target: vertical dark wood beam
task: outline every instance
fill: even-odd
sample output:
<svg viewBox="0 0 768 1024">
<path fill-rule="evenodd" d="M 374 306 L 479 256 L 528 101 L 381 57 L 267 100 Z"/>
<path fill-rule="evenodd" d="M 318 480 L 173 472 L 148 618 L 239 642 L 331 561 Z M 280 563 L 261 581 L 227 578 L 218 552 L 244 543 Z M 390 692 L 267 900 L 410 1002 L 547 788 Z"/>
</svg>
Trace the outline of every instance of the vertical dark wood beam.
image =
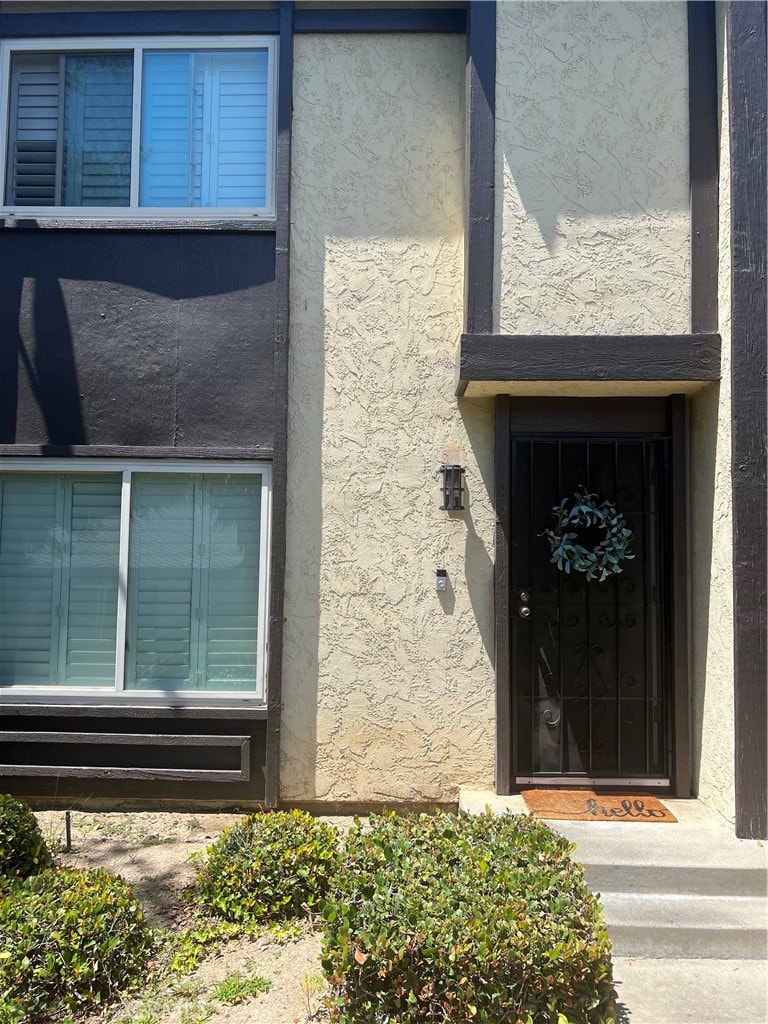
<svg viewBox="0 0 768 1024">
<path fill-rule="evenodd" d="M 466 196 L 464 302 L 464 326 L 467 333 L 490 334 L 494 327 L 493 318 L 495 238 L 495 125 L 496 53 L 496 2 L 470 1 L 467 6 L 466 130 Z M 495 429 L 495 554 L 494 577 L 495 613 L 496 754 L 495 780 L 497 794 L 508 794 L 511 789 L 511 740 L 509 590 L 510 399 L 505 395 L 496 398 Z M 466 389 L 466 381 L 460 380 L 456 391 L 460 397 Z"/>
<path fill-rule="evenodd" d="M 729 93 L 731 180 L 731 348 L 734 640 L 736 834 L 742 838 L 768 838 L 767 776 L 768 766 L 768 723 L 766 611 L 767 522 L 766 445 L 767 415 L 766 382 L 766 231 L 766 144 L 768 128 L 766 113 L 766 3 L 729 2 L 727 16 L 727 46 Z"/>
<path fill-rule="evenodd" d="M 495 563 L 494 567 L 495 623 L 496 719 L 496 792 L 503 795 L 510 794 L 512 785 L 511 744 L 512 713 L 511 702 L 510 572 L 510 501 L 511 435 L 510 396 L 500 395 L 495 398 L 495 489 L 494 500 L 495 522 Z"/>
<path fill-rule="evenodd" d="M 276 331 L 274 357 L 274 438 L 269 629 L 269 661 L 267 698 L 265 800 L 268 807 L 278 806 L 280 796 L 280 731 L 282 707 L 282 669 L 286 546 L 288 393 L 290 213 L 291 134 L 293 65 L 293 2 L 283 1 L 280 6 L 276 171 L 276 266 Z"/>
<path fill-rule="evenodd" d="M 689 0 L 687 6 L 688 26 L 689 98 L 689 147 L 691 239 L 691 331 L 695 334 L 716 332 L 718 327 L 718 245 L 719 223 L 718 190 L 719 136 L 715 3 L 711 0 Z"/>
<path fill-rule="evenodd" d="M 465 330 L 469 333 L 492 333 L 493 327 L 495 185 L 495 96 L 496 74 L 496 2 L 469 1 L 467 13 L 466 132 L 466 175 L 465 274 Z"/>
<path fill-rule="evenodd" d="M 673 714 L 672 759 L 669 767 L 675 797 L 688 798 L 691 794 L 691 720 L 689 652 L 688 545 L 688 476 L 687 459 L 688 441 L 686 397 L 679 393 L 668 398 L 668 431 L 670 435 L 670 456 L 669 477 L 671 513 L 671 541 L 669 548 L 671 563 L 671 601 L 672 649 L 671 653 Z"/>
</svg>

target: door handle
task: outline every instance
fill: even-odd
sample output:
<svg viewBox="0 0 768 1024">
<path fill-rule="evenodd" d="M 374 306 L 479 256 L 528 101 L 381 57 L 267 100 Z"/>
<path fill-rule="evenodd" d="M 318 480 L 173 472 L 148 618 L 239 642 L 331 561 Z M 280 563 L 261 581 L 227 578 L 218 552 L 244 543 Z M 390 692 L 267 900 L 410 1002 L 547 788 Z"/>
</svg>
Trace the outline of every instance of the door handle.
<svg viewBox="0 0 768 1024">
<path fill-rule="evenodd" d="M 525 605 L 521 605 L 518 610 L 521 618 L 529 618 L 531 615 L 531 608 Z"/>
</svg>

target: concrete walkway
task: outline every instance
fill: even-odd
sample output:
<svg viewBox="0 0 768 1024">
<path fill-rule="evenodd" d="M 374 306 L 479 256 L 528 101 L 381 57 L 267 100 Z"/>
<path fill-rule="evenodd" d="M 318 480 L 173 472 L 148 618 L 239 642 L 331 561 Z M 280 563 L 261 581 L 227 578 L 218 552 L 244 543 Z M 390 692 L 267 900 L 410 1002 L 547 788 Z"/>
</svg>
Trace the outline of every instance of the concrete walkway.
<svg viewBox="0 0 768 1024">
<path fill-rule="evenodd" d="M 726 824 L 696 801 L 663 800 L 679 820 L 675 823 L 549 821 L 550 825 L 577 845 L 573 857 L 585 866 L 587 882 L 601 898 L 613 946 L 614 981 L 619 997 L 617 1024 L 768 1024 L 768 961 L 766 957 L 768 924 L 768 844 L 736 839 Z M 521 796 L 499 797 L 487 791 L 461 790 L 460 808 L 478 814 L 488 805 L 494 813 L 528 813 Z"/>
</svg>

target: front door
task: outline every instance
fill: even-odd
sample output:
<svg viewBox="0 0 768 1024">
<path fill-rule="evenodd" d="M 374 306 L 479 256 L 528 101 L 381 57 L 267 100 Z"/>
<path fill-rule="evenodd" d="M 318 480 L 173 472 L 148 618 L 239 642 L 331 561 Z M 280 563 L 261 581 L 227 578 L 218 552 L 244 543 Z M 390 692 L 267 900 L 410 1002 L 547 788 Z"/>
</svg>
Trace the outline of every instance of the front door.
<svg viewBox="0 0 768 1024">
<path fill-rule="evenodd" d="M 546 783 L 634 784 L 640 779 L 665 785 L 669 775 L 667 743 L 669 712 L 665 682 L 665 608 L 668 603 L 666 486 L 667 440 L 640 436 L 513 436 L 511 448 L 510 614 L 511 618 L 513 778 L 516 784 Z M 620 562 L 621 572 L 602 581 L 588 580 L 583 572 L 560 570 L 552 561 L 552 548 L 545 532 L 558 524 L 553 508 L 582 488 L 615 506 L 632 532 L 630 551 L 634 557 Z M 583 528 L 578 540 L 591 550 L 603 536 L 602 532 Z"/>
</svg>

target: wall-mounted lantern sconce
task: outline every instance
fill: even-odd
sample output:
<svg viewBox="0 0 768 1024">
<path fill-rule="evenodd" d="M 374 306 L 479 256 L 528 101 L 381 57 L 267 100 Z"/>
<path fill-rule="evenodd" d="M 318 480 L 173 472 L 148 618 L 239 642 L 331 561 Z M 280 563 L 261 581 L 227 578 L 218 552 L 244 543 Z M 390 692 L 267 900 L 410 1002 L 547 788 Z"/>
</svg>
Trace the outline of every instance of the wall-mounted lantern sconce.
<svg viewBox="0 0 768 1024">
<path fill-rule="evenodd" d="M 459 465 L 442 464 L 438 471 L 442 477 L 442 483 L 441 487 L 443 502 L 439 509 L 447 511 L 457 511 L 464 510 L 463 499 L 463 475 L 466 469 Z"/>
</svg>

